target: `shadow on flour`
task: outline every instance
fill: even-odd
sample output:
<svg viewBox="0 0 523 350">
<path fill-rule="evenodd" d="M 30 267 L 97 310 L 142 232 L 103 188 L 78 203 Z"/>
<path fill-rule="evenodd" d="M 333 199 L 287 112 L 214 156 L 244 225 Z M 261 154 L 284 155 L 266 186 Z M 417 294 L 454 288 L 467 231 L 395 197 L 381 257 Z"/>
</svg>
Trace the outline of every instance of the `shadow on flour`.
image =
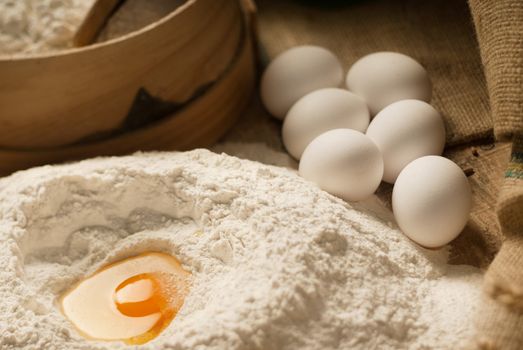
<svg viewBox="0 0 523 350">
<path fill-rule="evenodd" d="M 40 249 L 35 249 L 25 257 L 25 267 L 28 268 L 32 264 L 50 263 L 54 264 L 71 265 L 76 261 L 84 259 L 89 256 L 91 260 L 99 260 L 104 258 L 107 252 L 108 246 L 115 246 L 120 241 L 137 233 L 144 231 L 152 231 L 148 234 L 154 236 L 154 231 L 166 228 L 172 225 L 178 219 L 157 211 L 147 208 L 136 208 L 125 218 L 113 218 L 111 226 L 101 225 L 92 225 L 83 227 L 69 234 L 65 240 L 63 245 L 54 247 L 44 247 Z M 96 261 L 90 261 L 91 264 Z"/>
</svg>

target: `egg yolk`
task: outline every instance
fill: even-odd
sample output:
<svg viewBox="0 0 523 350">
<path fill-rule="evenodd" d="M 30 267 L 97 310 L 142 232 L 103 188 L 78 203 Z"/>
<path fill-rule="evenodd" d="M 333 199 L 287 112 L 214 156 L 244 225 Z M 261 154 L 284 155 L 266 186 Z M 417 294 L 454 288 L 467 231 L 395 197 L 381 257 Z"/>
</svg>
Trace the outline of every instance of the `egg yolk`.
<svg viewBox="0 0 523 350">
<path fill-rule="evenodd" d="M 182 306 L 189 289 L 189 283 L 190 273 L 182 268 L 178 260 L 172 256 L 161 253 L 147 253 L 108 265 L 79 283 L 64 295 L 61 301 L 61 308 L 66 317 L 73 323 L 80 333 L 88 338 L 100 340 L 121 340 L 130 345 L 144 344 L 157 336 L 168 326 Z"/>
</svg>

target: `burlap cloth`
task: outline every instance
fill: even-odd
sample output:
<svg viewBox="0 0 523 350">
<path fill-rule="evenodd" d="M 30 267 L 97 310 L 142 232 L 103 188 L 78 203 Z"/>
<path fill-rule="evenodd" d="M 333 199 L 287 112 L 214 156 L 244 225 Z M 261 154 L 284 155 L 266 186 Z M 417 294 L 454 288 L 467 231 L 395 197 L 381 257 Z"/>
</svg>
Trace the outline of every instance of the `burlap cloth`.
<svg viewBox="0 0 523 350">
<path fill-rule="evenodd" d="M 424 1 L 414 0 L 353 1 L 345 0 L 258 0 L 259 43 L 262 65 L 286 48 L 301 44 L 315 44 L 324 46 L 336 52 L 347 69 L 360 56 L 374 51 L 393 50 L 413 56 L 427 68 L 434 86 L 433 103 L 444 115 L 448 134 L 446 155 L 467 170 L 473 190 L 474 206 L 470 221 L 463 233 L 452 243 L 451 263 L 472 264 L 486 269 L 483 306 L 476 320 L 477 336 L 470 341 L 471 348 L 494 349 L 523 349 L 523 27 L 523 0 L 441 0 Z M 279 134 L 280 124 L 268 117 L 256 100 L 246 116 L 215 150 L 227 151 L 231 143 L 240 143 L 244 157 L 280 165 L 296 166 L 290 158 L 278 156 L 282 150 Z M 383 184 L 377 195 L 387 204 L 391 187 Z M 263 152 L 249 145 L 262 144 Z M 238 154 L 238 146 L 232 153 Z M 512 156 L 509 164 L 511 146 Z"/>
</svg>

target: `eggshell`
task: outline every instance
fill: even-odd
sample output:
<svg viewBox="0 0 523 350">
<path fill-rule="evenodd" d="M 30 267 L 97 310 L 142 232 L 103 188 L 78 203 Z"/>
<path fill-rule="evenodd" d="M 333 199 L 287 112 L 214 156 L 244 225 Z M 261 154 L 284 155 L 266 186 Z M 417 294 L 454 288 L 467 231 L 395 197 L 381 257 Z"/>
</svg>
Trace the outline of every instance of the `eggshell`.
<svg viewBox="0 0 523 350">
<path fill-rule="evenodd" d="M 370 111 L 372 115 L 376 115 L 381 109 L 394 102 L 406 99 L 417 99 L 429 102 L 432 94 L 432 87 L 427 72 L 424 67 L 411 57 L 395 52 L 377 52 L 363 57 L 353 64 L 348 73 L 346 79 L 347 88 L 351 91 L 363 97 L 369 106 Z"/>
<path fill-rule="evenodd" d="M 284 121 L 282 131 L 283 142 L 287 150 L 294 158 L 299 159 L 308 144 L 316 137 L 325 132 L 333 129 L 344 128 L 353 129 L 361 132 L 365 132 L 369 124 L 370 118 L 369 112 L 364 100 L 360 97 L 346 90 L 334 88 L 326 88 L 309 93 L 296 102 L 289 111 Z"/>
<path fill-rule="evenodd" d="M 443 246 L 457 237 L 466 225 L 471 211 L 471 190 L 467 179 L 460 167 L 448 159 L 438 156 L 426 156 L 417 159 L 407 165 L 398 177 L 393 189 L 392 200 L 393 211 L 397 222 L 402 231 L 411 239 L 422 246 L 430 248 L 435 248 Z"/>
<path fill-rule="evenodd" d="M 439 112 L 426 102 L 415 100 L 403 100 L 391 104 L 378 113 L 371 122 L 367 130 L 367 134 L 376 144 L 382 153 L 384 161 L 384 173 L 383 180 L 393 184 L 399 174 L 407 164 L 420 157 L 428 155 L 441 155 L 445 145 L 445 126 Z"/>
<path fill-rule="evenodd" d="M 343 78 L 343 70 L 341 64 L 335 55 L 327 49 L 316 46 L 300 46 L 288 50 L 276 57 L 269 65 L 262 76 L 261 83 L 261 99 L 266 109 L 274 116 L 279 119 L 283 119 L 292 105 L 302 97 L 308 93 L 322 88 L 333 87 L 338 87 L 342 84 Z"/>
<path fill-rule="evenodd" d="M 357 131 L 349 129 L 335 129 L 326 132 L 317 137 L 309 144 L 303 153 L 299 166 L 299 174 L 306 179 L 314 182 L 322 189 L 332 194 L 348 201 L 357 201 L 362 200 L 373 194 L 381 182 L 383 170 L 383 160 L 378 148 L 367 136 Z"/>
</svg>

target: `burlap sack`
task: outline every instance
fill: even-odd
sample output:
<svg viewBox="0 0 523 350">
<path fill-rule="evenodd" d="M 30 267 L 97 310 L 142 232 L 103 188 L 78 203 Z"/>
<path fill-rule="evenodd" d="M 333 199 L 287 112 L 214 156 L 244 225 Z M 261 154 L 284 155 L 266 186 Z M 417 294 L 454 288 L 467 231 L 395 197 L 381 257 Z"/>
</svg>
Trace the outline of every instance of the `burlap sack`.
<svg viewBox="0 0 523 350">
<path fill-rule="evenodd" d="M 433 103 L 444 115 L 448 134 L 447 145 L 451 147 L 496 136 L 500 140 L 519 138 L 514 144 L 512 158 L 499 196 L 498 213 L 505 240 L 486 274 L 484 303 L 477 318 L 478 334 L 471 342 L 472 347 L 488 349 L 523 349 L 523 144 L 519 135 L 523 134 L 523 0 L 462 0 L 405 1 L 373 0 L 361 1 L 307 0 L 258 0 L 260 44 L 268 60 L 285 49 L 300 44 L 317 44 L 330 48 L 339 55 L 346 69 L 358 58 L 370 52 L 387 50 L 403 52 L 418 59 L 428 70 L 434 85 Z"/>
<path fill-rule="evenodd" d="M 500 250 L 488 270 L 485 279 L 485 302 L 478 319 L 479 336 L 477 343 L 481 349 L 523 349 L 523 0 L 470 0 L 471 11 L 473 15 L 487 80 L 494 125 L 494 132 L 498 139 L 513 139 L 512 158 L 505 173 L 505 179 L 499 196 L 497 212 L 505 240 Z"/>
<path fill-rule="evenodd" d="M 486 273 L 484 285 L 485 294 L 483 307 L 477 318 L 478 334 L 476 341 L 477 348 L 484 349 L 511 349 L 518 350 L 523 348 L 523 137 L 516 136 L 513 143 L 512 158 L 506 171 L 504 181 L 498 201 L 498 216 L 505 239 L 497 255 Z M 504 130 L 512 133 L 516 130 L 503 126 Z"/>
<path fill-rule="evenodd" d="M 507 139 L 514 135 L 523 135 L 523 0 L 470 0 L 470 7 L 473 16 L 485 71 L 494 121 L 494 131 L 498 139 Z"/>
</svg>

